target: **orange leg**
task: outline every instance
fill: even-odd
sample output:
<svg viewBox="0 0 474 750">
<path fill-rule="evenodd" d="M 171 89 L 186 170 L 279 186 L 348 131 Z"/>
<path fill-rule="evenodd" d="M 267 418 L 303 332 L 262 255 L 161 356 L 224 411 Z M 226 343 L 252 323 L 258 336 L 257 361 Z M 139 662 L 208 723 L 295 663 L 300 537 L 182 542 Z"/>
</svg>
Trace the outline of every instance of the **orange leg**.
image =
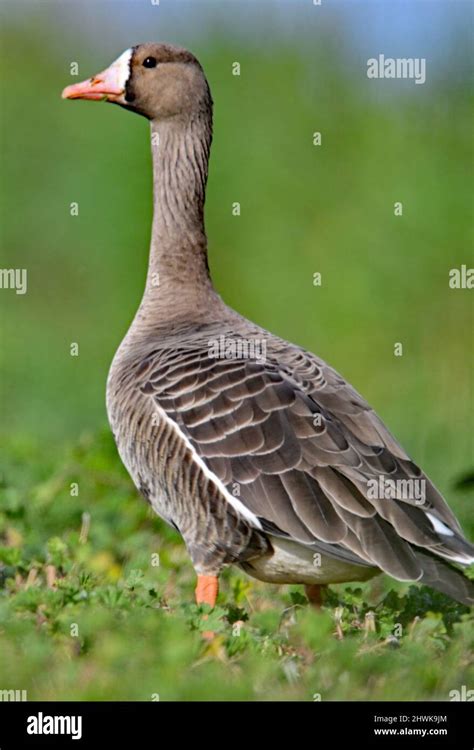
<svg viewBox="0 0 474 750">
<path fill-rule="evenodd" d="M 197 580 L 197 585 L 195 591 L 196 604 L 201 604 L 205 603 L 213 607 L 215 606 L 218 593 L 218 577 L 214 576 L 198 575 Z M 211 631 L 205 631 L 202 636 L 206 639 L 212 639 L 215 634 Z"/>
<path fill-rule="evenodd" d="M 322 602 L 322 592 L 323 586 L 316 584 L 305 584 L 305 592 L 308 599 L 311 605 L 316 609 L 320 609 Z"/>
<path fill-rule="evenodd" d="M 218 577 L 216 576 L 198 575 L 197 580 L 197 585 L 195 591 L 196 604 L 206 603 L 213 607 L 215 606 L 218 592 Z"/>
</svg>

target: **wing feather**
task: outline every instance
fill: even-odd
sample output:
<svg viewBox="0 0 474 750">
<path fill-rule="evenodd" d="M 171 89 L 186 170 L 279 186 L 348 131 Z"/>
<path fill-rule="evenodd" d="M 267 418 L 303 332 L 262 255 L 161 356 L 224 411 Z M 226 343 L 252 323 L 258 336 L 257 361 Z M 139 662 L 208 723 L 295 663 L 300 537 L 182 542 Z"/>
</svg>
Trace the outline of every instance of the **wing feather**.
<svg viewBox="0 0 474 750">
<path fill-rule="evenodd" d="M 164 343 L 143 358 L 134 375 L 140 375 L 140 388 L 177 422 L 206 464 L 229 489 L 237 483 L 240 487 L 239 499 L 272 532 L 362 565 L 373 564 L 400 580 L 441 580 L 442 576 L 432 559 L 437 557 L 456 560 L 473 554 L 473 547 L 464 539 L 456 518 L 432 483 L 412 461 L 359 394 L 321 360 L 258 329 L 266 337 L 267 357 L 265 361 L 214 359 L 208 355 L 210 337 L 202 331 L 190 333 L 186 345 Z M 427 491 L 422 503 L 413 495 L 387 500 L 370 495 L 371 484 L 381 478 L 393 480 L 424 480 Z M 446 573 L 443 586 L 453 588 L 457 576 Z M 239 336 L 233 329 L 228 335 Z"/>
</svg>

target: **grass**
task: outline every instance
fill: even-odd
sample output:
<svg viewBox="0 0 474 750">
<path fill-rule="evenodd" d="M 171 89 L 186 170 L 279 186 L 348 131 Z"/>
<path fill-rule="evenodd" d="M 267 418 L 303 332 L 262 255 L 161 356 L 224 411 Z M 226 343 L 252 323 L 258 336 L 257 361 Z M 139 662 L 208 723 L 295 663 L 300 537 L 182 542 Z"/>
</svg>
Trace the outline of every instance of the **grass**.
<svg viewBox="0 0 474 750">
<path fill-rule="evenodd" d="M 27 690 L 28 700 L 209 700 L 449 700 L 449 691 L 472 684 L 473 629 L 466 608 L 426 588 L 403 585 L 380 577 L 366 585 L 331 586 L 321 612 L 312 611 L 300 587 L 276 587 L 255 582 L 234 569 L 225 571 L 216 610 L 193 605 L 194 573 L 178 535 L 151 514 L 146 503 L 137 496 L 118 459 L 107 429 L 51 456 L 48 450 L 23 439 L 11 447 L 0 518 L 0 677 L 1 688 Z M 210 644 L 202 640 L 201 630 L 213 628 L 217 635 Z M 56 582 L 51 581 L 52 565 L 56 572 Z"/>
</svg>

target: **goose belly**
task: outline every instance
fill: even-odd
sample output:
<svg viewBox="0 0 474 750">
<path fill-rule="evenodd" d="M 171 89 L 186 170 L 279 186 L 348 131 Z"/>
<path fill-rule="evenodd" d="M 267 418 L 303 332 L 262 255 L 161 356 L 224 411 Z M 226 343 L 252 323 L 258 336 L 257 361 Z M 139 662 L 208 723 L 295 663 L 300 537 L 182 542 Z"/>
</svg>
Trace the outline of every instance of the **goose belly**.
<svg viewBox="0 0 474 750">
<path fill-rule="evenodd" d="M 365 581 L 380 572 L 377 568 L 360 565 L 318 553 L 298 543 L 281 538 L 271 537 L 272 551 L 262 556 L 240 564 L 241 568 L 249 575 L 261 581 L 282 584 L 320 584 L 341 583 L 351 581 Z"/>
</svg>

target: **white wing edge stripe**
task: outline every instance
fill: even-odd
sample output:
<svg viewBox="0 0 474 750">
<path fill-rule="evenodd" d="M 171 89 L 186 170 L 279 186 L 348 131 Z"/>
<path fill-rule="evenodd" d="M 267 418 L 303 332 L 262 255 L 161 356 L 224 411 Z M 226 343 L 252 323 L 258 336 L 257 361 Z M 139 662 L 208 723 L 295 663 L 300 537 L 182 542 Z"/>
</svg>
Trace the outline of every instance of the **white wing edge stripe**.
<svg viewBox="0 0 474 750">
<path fill-rule="evenodd" d="M 220 479 L 212 472 L 199 455 L 192 444 L 176 422 L 160 407 L 156 407 L 160 414 L 179 436 L 191 453 L 192 458 L 201 469 L 209 480 L 212 481 L 222 494 L 228 503 L 254 527 L 260 530 L 264 530 L 258 518 L 237 498 L 231 495 Z"/>
</svg>

